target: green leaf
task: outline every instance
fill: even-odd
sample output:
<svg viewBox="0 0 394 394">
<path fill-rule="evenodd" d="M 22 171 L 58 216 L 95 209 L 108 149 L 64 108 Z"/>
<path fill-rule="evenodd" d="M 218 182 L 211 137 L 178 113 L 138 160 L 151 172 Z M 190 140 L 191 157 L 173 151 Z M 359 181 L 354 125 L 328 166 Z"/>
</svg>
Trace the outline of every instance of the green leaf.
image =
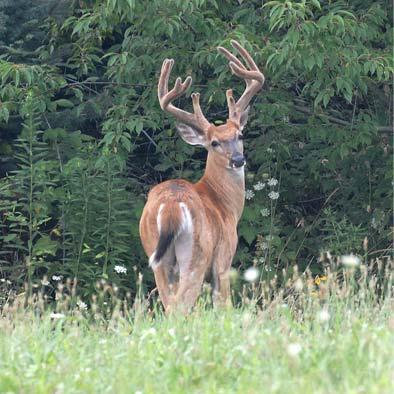
<svg viewBox="0 0 394 394">
<path fill-rule="evenodd" d="M 59 107 L 64 108 L 73 108 L 74 106 L 74 105 L 70 100 L 64 99 L 59 99 L 53 102 Z"/>
</svg>

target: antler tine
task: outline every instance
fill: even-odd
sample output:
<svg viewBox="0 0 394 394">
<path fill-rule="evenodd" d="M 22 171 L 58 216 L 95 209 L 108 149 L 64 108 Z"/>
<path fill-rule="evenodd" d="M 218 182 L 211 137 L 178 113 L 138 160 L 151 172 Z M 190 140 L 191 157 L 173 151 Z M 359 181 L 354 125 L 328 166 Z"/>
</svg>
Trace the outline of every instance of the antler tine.
<svg viewBox="0 0 394 394">
<path fill-rule="evenodd" d="M 178 77 L 172 90 L 168 91 L 168 83 L 172 68 L 174 63 L 174 59 L 164 59 L 162 66 L 158 86 L 158 96 L 161 108 L 170 113 L 183 123 L 193 127 L 202 133 L 206 132 L 210 125 L 209 121 L 205 117 L 202 112 L 199 102 L 199 93 L 193 93 L 192 97 L 194 113 L 193 114 L 176 107 L 172 104 L 173 100 L 181 96 L 190 86 L 192 82 L 192 78 L 189 75 L 184 82 Z"/>
<path fill-rule="evenodd" d="M 218 47 L 219 52 L 223 54 L 229 61 L 229 65 L 232 73 L 241 78 L 245 79 L 246 84 L 246 88 L 239 100 L 235 103 L 232 97 L 232 92 L 226 92 L 229 109 L 229 118 L 234 120 L 239 123 L 240 116 L 245 111 L 254 95 L 262 88 L 265 80 L 264 76 L 259 69 L 253 59 L 244 47 L 242 47 L 236 40 L 231 40 L 231 44 L 239 53 L 245 62 L 248 68 L 234 55 L 226 49 L 222 47 Z"/>
</svg>

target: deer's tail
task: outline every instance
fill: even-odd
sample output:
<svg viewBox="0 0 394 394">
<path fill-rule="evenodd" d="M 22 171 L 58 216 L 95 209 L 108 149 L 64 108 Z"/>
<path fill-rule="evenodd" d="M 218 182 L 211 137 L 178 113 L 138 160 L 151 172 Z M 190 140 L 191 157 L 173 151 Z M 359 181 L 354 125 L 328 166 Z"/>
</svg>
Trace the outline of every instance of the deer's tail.
<svg viewBox="0 0 394 394">
<path fill-rule="evenodd" d="M 185 203 L 173 202 L 175 203 L 168 203 L 160 205 L 157 217 L 157 223 L 159 234 L 158 243 L 154 252 L 150 257 L 149 262 L 150 266 L 153 267 L 159 265 L 162 259 L 171 245 L 182 232 L 186 230 L 190 231 L 192 228 L 192 219 L 190 211 Z"/>
</svg>

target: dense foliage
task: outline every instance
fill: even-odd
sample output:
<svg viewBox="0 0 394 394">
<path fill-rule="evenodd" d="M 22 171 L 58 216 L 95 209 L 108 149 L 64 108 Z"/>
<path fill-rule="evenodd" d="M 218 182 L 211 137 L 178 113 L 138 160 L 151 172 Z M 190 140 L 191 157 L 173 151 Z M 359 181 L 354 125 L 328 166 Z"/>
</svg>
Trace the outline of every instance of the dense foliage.
<svg viewBox="0 0 394 394">
<path fill-rule="evenodd" d="M 139 272 L 146 273 L 144 283 L 149 288 L 153 282 L 138 238 L 138 222 L 147 192 L 152 185 L 166 179 L 180 177 L 196 181 L 203 172 L 205 153 L 182 142 L 176 134 L 173 121 L 160 111 L 156 95 L 158 72 L 164 57 L 176 59 L 174 74 L 194 76 L 193 88 L 201 92 L 204 109 L 209 119 L 221 122 L 227 117 L 224 92 L 229 86 L 242 93 L 243 83 L 232 77 L 225 60 L 215 52 L 218 45 L 229 47 L 229 40 L 235 38 L 247 46 L 266 74 L 265 90 L 253 104 L 245 141 L 248 160 L 247 177 L 247 202 L 239 230 L 240 241 L 235 266 L 242 268 L 254 264 L 262 267 L 263 276 L 270 277 L 283 267 L 295 264 L 319 274 L 322 268 L 321 252 L 328 250 L 335 254 L 354 252 L 368 258 L 390 254 L 391 245 L 392 189 L 392 47 L 393 43 L 392 6 L 385 1 L 302 0 L 294 1 L 136 0 L 75 1 L 69 2 L 32 0 L 27 8 L 23 0 L 0 3 L 0 267 L 1 285 L 19 289 L 26 281 L 30 288 L 46 275 L 48 289 L 54 288 L 58 278 L 78 278 L 77 290 L 83 295 L 92 294 L 97 282 L 103 279 L 114 283 L 121 289 L 134 292 Z M 127 267 L 127 274 L 115 269 L 116 265 Z M 190 106 L 190 99 L 185 97 L 182 106 Z"/>
</svg>

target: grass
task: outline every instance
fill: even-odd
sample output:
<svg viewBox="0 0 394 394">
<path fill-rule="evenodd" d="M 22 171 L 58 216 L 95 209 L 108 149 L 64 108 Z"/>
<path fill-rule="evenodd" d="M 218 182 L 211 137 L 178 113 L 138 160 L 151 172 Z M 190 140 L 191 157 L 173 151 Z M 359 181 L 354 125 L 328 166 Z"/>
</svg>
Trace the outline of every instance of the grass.
<svg viewBox="0 0 394 394">
<path fill-rule="evenodd" d="M 253 285 L 253 291 L 245 292 L 242 306 L 227 310 L 215 310 L 201 302 L 190 316 L 163 316 L 160 312 L 150 313 L 142 303 L 136 303 L 133 308 L 124 307 L 118 300 L 110 315 L 104 318 L 103 306 L 98 303 L 86 311 L 70 306 L 70 300 L 58 302 L 56 314 L 47 309 L 42 299 L 30 299 L 28 308 L 23 308 L 15 303 L 4 306 L 0 323 L 0 393 L 301 393 L 394 393 L 394 325 L 390 287 L 384 299 L 376 296 L 377 283 L 362 275 L 356 280 L 352 269 L 341 279 L 330 273 L 318 286 L 311 277 L 289 278 L 284 288 L 275 291 L 265 284 Z"/>
</svg>

